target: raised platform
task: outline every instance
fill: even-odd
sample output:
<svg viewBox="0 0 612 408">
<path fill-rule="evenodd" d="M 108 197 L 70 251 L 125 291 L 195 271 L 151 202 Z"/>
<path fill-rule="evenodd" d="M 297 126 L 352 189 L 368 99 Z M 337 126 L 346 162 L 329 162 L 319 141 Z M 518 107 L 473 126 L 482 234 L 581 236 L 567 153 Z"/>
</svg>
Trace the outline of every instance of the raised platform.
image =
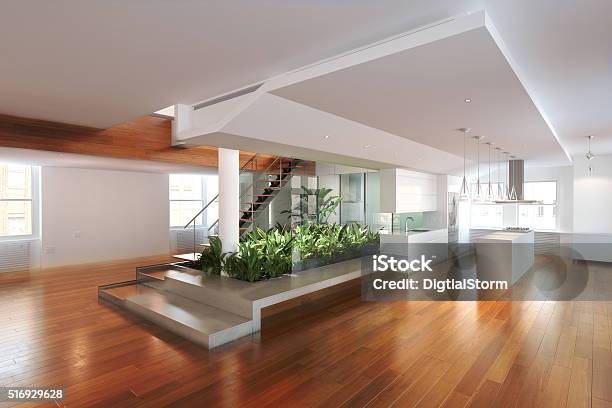
<svg viewBox="0 0 612 408">
<path fill-rule="evenodd" d="M 206 276 L 200 271 L 188 268 L 178 264 L 160 265 L 138 268 L 136 280 L 112 285 L 99 287 L 99 297 L 137 314 L 210 349 L 262 330 L 262 310 L 295 299 L 361 278 L 361 259 L 356 259 L 272 279 L 253 283 L 222 276 Z"/>
</svg>

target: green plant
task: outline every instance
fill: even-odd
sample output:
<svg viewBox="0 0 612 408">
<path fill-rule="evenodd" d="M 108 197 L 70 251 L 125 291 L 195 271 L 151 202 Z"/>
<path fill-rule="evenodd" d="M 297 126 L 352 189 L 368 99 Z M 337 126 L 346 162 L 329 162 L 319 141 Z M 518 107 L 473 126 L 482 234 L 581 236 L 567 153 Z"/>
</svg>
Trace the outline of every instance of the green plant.
<svg viewBox="0 0 612 408">
<path fill-rule="evenodd" d="M 293 239 L 291 231 L 275 228 L 266 231 L 260 228 L 246 235 L 242 242 L 250 242 L 259 252 L 262 257 L 264 265 L 264 275 L 271 278 L 280 276 L 291 271 L 291 267 L 292 245 Z"/>
<path fill-rule="evenodd" d="M 293 251 L 298 251 L 300 261 L 314 260 L 316 264 L 320 262 L 326 263 L 335 259 L 345 259 L 363 254 L 362 250 L 372 244 L 378 244 L 380 235 L 357 223 L 348 225 L 308 223 L 296 226 L 293 230 L 274 228 L 269 230 L 257 229 L 247 234 L 242 238 L 237 251 L 226 254 L 221 254 L 221 242 L 217 237 L 211 238 L 211 246 L 202 253 L 202 269 L 214 271 L 219 274 L 222 269 L 231 277 L 252 282 L 267 278 L 279 277 L 292 271 Z"/>
<path fill-rule="evenodd" d="M 371 231 L 366 227 L 355 223 L 341 226 L 337 224 L 316 224 L 300 225 L 295 228 L 294 232 L 295 247 L 299 251 L 301 260 L 306 260 L 312 258 L 317 258 L 325 260 L 354 251 L 358 250 L 370 244 L 379 242 L 379 234 Z"/>
<path fill-rule="evenodd" d="M 263 258 L 255 245 L 248 241 L 240 242 L 238 252 L 233 252 L 228 254 L 225 260 L 225 270 L 228 275 L 232 277 L 251 282 L 261 280 L 264 274 L 264 268 L 265 264 Z"/>
<path fill-rule="evenodd" d="M 299 224 L 312 223 L 327 223 L 331 215 L 335 213 L 342 200 L 341 196 L 328 196 L 333 190 L 328 188 L 312 189 L 302 186 L 302 191 L 299 201 L 292 210 L 284 210 L 280 214 L 288 214 L 289 219 L 293 220 L 297 219 Z M 315 196 L 315 214 L 309 214 L 309 197 Z"/>
<path fill-rule="evenodd" d="M 209 236 L 209 246 L 204 249 L 201 254 L 200 260 L 200 264 L 203 271 L 209 273 L 213 275 L 219 275 L 223 269 L 224 255 L 222 251 L 222 245 L 221 241 L 218 237 L 214 236 Z"/>
</svg>

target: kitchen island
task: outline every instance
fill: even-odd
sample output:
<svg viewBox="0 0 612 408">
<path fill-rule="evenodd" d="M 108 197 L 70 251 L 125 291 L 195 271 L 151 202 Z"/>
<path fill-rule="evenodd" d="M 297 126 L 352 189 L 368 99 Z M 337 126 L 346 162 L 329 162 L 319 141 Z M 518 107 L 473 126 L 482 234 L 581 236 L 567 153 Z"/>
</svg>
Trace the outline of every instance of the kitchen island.
<svg viewBox="0 0 612 408">
<path fill-rule="evenodd" d="M 436 263 L 448 259 L 448 229 L 444 228 L 436 229 L 418 229 L 406 231 L 394 231 L 393 233 L 380 235 L 380 250 L 381 254 L 394 255 L 414 259 L 424 255 L 428 258 L 436 258 Z"/>
<path fill-rule="evenodd" d="M 479 279 L 488 280 L 505 280 L 510 284 L 514 284 L 528 271 L 532 268 L 534 261 L 534 231 L 521 232 L 496 231 L 480 237 L 475 240 L 476 255 L 477 261 L 477 274 Z"/>
</svg>

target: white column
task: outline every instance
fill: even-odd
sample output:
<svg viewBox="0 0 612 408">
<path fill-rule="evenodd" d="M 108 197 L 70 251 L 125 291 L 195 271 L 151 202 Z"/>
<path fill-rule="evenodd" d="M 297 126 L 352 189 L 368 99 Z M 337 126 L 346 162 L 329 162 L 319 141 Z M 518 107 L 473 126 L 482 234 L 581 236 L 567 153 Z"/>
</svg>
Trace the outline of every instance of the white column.
<svg viewBox="0 0 612 408">
<path fill-rule="evenodd" d="M 219 194 L 219 238 L 221 239 L 224 252 L 237 250 L 239 239 L 239 219 L 240 215 L 239 210 L 240 186 L 239 175 L 239 151 L 229 149 L 219 148 L 218 152 Z"/>
</svg>

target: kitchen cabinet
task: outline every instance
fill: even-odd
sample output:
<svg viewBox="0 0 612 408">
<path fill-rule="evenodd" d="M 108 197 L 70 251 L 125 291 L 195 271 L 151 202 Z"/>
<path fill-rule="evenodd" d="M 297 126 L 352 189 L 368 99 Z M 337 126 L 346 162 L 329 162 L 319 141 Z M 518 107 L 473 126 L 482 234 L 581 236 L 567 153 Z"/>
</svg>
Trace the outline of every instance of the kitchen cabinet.
<svg viewBox="0 0 612 408">
<path fill-rule="evenodd" d="M 380 171 L 380 212 L 401 213 L 414 212 L 437 211 L 437 176 L 432 174 L 424 173 L 402 169 L 384 169 Z"/>
</svg>

